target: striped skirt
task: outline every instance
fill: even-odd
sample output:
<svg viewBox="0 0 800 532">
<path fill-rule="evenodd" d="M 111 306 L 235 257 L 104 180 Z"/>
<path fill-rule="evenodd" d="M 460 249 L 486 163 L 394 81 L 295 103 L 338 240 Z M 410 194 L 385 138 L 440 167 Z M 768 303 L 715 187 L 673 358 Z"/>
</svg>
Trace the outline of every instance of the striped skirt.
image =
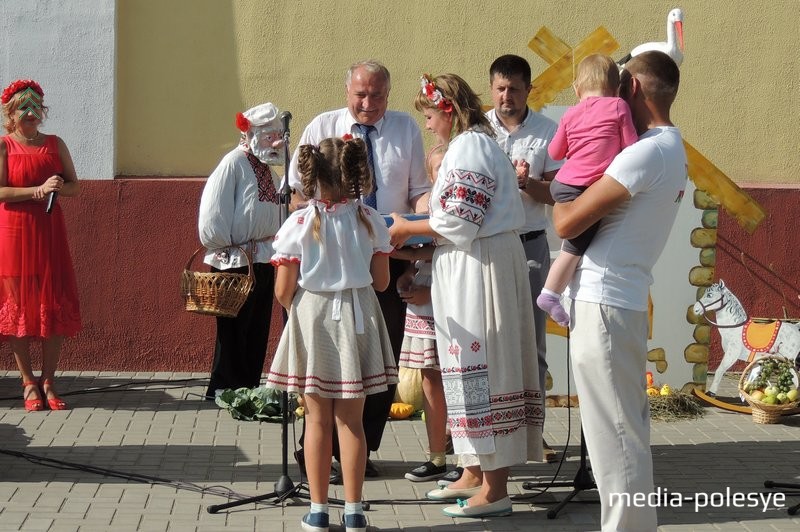
<svg viewBox="0 0 800 532">
<path fill-rule="evenodd" d="M 290 308 L 287 321 L 267 377 L 266 386 L 291 392 L 316 394 L 329 398 L 357 398 L 386 391 L 389 385 L 397 383 L 397 370 L 388 334 L 375 292 L 370 286 L 338 292 L 311 292 L 299 287 Z M 358 322 L 363 322 L 363 334 L 356 333 Z"/>
</svg>

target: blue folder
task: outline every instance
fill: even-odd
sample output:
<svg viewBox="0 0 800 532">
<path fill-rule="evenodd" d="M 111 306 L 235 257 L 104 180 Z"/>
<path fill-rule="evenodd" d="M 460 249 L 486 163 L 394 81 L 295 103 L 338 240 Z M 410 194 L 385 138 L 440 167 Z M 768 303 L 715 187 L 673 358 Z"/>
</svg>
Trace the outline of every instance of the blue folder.
<svg viewBox="0 0 800 532">
<path fill-rule="evenodd" d="M 430 244 L 433 242 L 433 238 L 426 236 L 414 236 L 405 242 L 403 246 L 414 246 Z M 427 220 L 430 216 L 427 214 L 403 214 L 402 217 L 410 221 L 423 220 L 423 219 Z M 389 215 L 384 215 L 384 219 L 387 227 L 390 227 L 394 221 Z"/>
</svg>

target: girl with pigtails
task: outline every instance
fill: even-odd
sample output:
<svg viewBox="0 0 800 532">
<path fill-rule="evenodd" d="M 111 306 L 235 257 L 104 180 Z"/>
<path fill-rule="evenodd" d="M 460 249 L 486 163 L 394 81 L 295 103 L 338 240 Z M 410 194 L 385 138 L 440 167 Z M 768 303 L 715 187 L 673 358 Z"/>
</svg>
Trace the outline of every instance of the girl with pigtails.
<svg viewBox="0 0 800 532">
<path fill-rule="evenodd" d="M 303 530 L 328 531 L 328 490 L 334 425 L 337 429 L 345 497 L 345 526 L 348 531 L 366 530 L 367 525 L 361 504 L 367 450 L 362 423 L 362 412 L 366 395 L 386 391 L 389 385 L 397 383 L 397 371 L 389 338 L 375 292 L 385 290 L 389 281 L 389 254 L 392 250 L 385 222 L 375 209 L 361 203 L 358 198 L 372 187 L 366 147 L 361 139 L 327 138 L 317 146 L 305 145 L 299 148 L 299 165 L 304 196 L 311 199 L 305 207 L 294 212 L 278 231 L 273 244 L 275 252 L 271 260 L 277 271 L 275 287 L 276 299 L 288 310 L 288 319 L 267 378 L 267 386 L 304 394 L 306 408 L 305 459 L 312 505 L 300 524 Z"/>
</svg>

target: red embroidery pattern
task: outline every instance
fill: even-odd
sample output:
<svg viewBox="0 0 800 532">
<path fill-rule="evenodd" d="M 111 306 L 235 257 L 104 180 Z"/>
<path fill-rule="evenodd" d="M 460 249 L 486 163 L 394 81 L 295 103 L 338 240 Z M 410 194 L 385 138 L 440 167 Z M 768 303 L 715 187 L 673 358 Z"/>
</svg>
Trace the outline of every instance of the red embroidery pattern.
<svg viewBox="0 0 800 532">
<path fill-rule="evenodd" d="M 397 382 L 397 368 L 385 366 L 384 373 L 362 377 L 362 381 L 346 381 L 326 380 L 314 375 L 291 375 L 283 373 L 270 372 L 267 377 L 267 383 L 288 391 L 298 391 L 304 393 L 341 393 L 348 396 L 361 396 L 378 391 L 385 390 L 387 386 Z"/>
<path fill-rule="evenodd" d="M 415 334 L 433 337 L 435 332 L 434 321 L 432 316 L 415 316 L 407 314 L 405 321 L 405 332 Z"/>
<path fill-rule="evenodd" d="M 460 356 L 461 350 L 461 346 L 457 343 L 452 343 L 448 348 L 448 352 L 452 355 L 457 357 Z M 455 369 L 459 369 L 460 371 L 460 368 L 452 368 Z"/>
<path fill-rule="evenodd" d="M 270 202 L 278 205 L 278 197 L 272 177 L 272 175 L 268 165 L 258 160 L 255 156 L 248 152 L 246 154 L 249 162 L 257 178 L 258 190 L 258 200 L 261 202 Z"/>
<path fill-rule="evenodd" d="M 449 418 L 453 437 L 474 438 L 511 434 L 527 426 L 543 426 L 544 418 L 541 392 L 526 390 L 527 391 L 494 396 L 490 397 L 491 413 L 476 417 L 459 416 Z"/>
<path fill-rule="evenodd" d="M 471 350 L 474 352 L 476 352 L 480 350 L 480 343 L 476 341 L 474 341 L 471 345 Z"/>
<path fill-rule="evenodd" d="M 448 172 L 446 180 L 446 185 L 439 198 L 440 205 L 443 211 L 480 226 L 483 222 L 496 188 L 496 182 L 492 177 L 470 171 L 455 169 Z"/>
<path fill-rule="evenodd" d="M 488 364 L 478 364 L 461 367 L 454 367 L 442 368 L 442 374 L 449 373 L 469 373 L 477 371 L 484 371 L 488 370 Z M 459 348 L 459 354 L 460 352 L 460 346 Z"/>
<path fill-rule="evenodd" d="M 295 263 L 296 264 L 301 264 L 301 259 L 294 257 L 278 257 L 280 258 L 270 260 L 270 264 L 276 267 L 282 265 Z"/>
<path fill-rule="evenodd" d="M 420 367 L 433 366 L 438 367 L 437 354 L 434 347 L 424 349 L 422 352 L 403 350 L 400 354 L 400 361 L 399 365 L 413 368 Z M 428 364 L 428 362 L 432 362 L 432 364 Z"/>
</svg>

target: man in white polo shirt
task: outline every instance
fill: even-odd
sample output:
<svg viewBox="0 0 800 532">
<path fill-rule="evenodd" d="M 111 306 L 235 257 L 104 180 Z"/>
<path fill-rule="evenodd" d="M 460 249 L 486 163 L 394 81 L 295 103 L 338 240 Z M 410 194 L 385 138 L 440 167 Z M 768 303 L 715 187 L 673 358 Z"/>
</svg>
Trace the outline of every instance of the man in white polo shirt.
<svg viewBox="0 0 800 532">
<path fill-rule="evenodd" d="M 557 124 L 548 118 L 530 109 L 527 105 L 527 99 L 531 89 L 531 70 L 527 61 L 519 56 L 509 54 L 498 57 L 490 66 L 490 88 L 494 108 L 486 114 L 495 129 L 497 142 L 515 164 L 520 181 L 520 194 L 527 218 L 520 234 L 528 263 L 532 300 L 535 302 L 543 287 L 550 267 L 550 251 L 546 236 L 547 219 L 545 204 L 554 204 L 548 188 L 563 162 L 550 159 L 547 148 L 557 129 Z M 547 365 L 546 358 L 546 322 L 547 314 L 534 303 L 534 319 L 539 369 L 540 390 L 545 394 Z M 544 442 L 544 458 L 549 462 L 557 460 L 556 452 Z"/>
</svg>

